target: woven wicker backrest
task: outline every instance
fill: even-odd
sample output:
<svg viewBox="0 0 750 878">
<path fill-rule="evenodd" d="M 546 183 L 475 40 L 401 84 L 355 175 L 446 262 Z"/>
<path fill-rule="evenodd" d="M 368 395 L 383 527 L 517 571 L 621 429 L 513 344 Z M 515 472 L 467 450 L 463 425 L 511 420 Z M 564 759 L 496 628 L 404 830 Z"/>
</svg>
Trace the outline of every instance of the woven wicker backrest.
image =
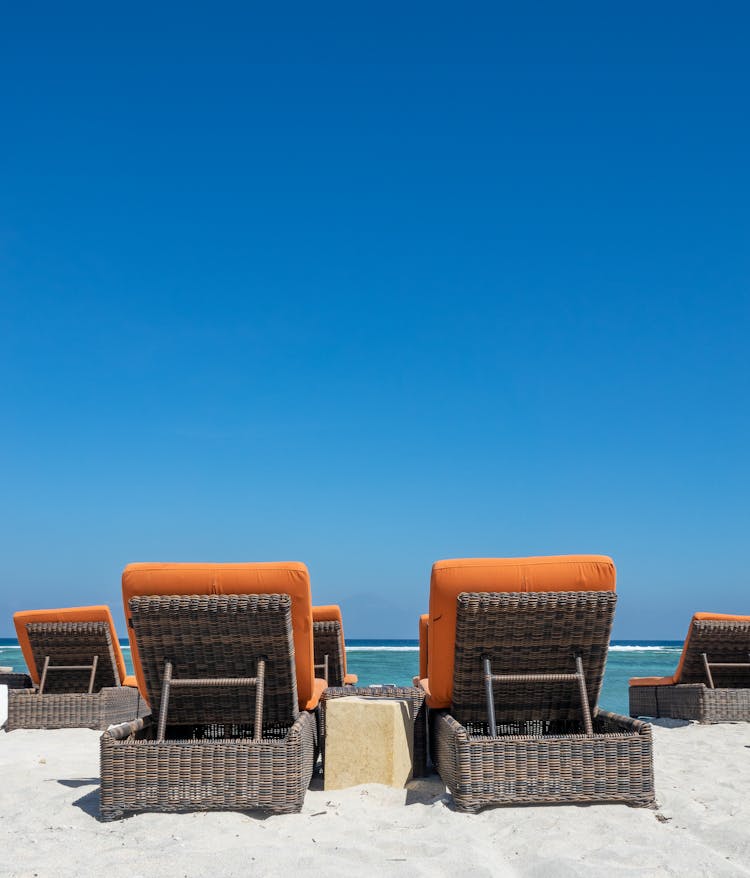
<svg viewBox="0 0 750 878">
<path fill-rule="evenodd" d="M 172 662 L 174 679 L 256 677 L 258 659 L 264 657 L 266 661 L 263 725 L 291 725 L 299 714 L 291 615 L 290 595 L 178 595 L 134 597 L 129 602 L 134 637 L 137 642 L 149 703 L 155 715 L 159 715 L 163 674 L 166 661 Z M 171 689 L 167 719 L 170 725 L 249 724 L 254 722 L 255 688 L 209 688 Z"/>
<path fill-rule="evenodd" d="M 336 621 L 315 621 L 313 625 L 314 649 L 314 659 L 316 667 L 316 674 L 322 677 L 323 673 L 320 666 L 324 665 L 325 656 L 328 656 L 328 673 L 327 682 L 329 687 L 339 687 L 344 685 L 344 678 L 345 674 L 342 641 L 343 637 L 340 623 Z"/>
<path fill-rule="evenodd" d="M 590 709 L 595 709 L 604 673 L 617 596 L 612 592 L 562 592 L 510 593 L 465 593 L 458 596 L 452 713 L 459 722 L 484 722 L 488 716 L 482 669 L 483 656 L 490 656 L 492 674 L 555 674 L 575 672 L 575 655 L 580 655 L 583 663 Z M 551 682 L 494 683 L 497 724 L 527 720 L 581 720 L 580 692 L 574 682 Z"/>
<path fill-rule="evenodd" d="M 123 601 L 126 621 L 130 628 L 130 599 L 141 596 L 262 595 L 290 595 L 297 681 L 298 703 L 300 709 L 313 709 L 319 696 L 319 684 L 315 683 L 313 664 L 312 605 L 309 572 L 304 564 L 297 562 L 228 563 L 149 563 L 128 564 L 122 574 Z M 145 694 L 146 686 L 137 639 L 131 637 L 131 657 L 139 688 Z"/>
<path fill-rule="evenodd" d="M 706 683 L 707 679 L 702 654 L 706 653 L 709 663 L 750 663 L 750 621 L 739 621 L 707 620 L 693 619 L 681 664 L 677 683 Z M 711 673 L 716 688 L 750 688 L 750 667 L 736 669 L 712 668 Z"/>
<path fill-rule="evenodd" d="M 92 665 L 94 655 L 99 656 L 93 692 L 98 692 L 101 688 L 117 686 L 120 682 L 109 625 L 105 622 L 58 622 L 54 623 L 27 623 L 26 629 L 35 665 L 41 675 L 47 655 L 51 665 Z M 47 676 L 44 689 L 45 694 L 80 693 L 88 692 L 91 671 L 50 670 Z"/>
</svg>

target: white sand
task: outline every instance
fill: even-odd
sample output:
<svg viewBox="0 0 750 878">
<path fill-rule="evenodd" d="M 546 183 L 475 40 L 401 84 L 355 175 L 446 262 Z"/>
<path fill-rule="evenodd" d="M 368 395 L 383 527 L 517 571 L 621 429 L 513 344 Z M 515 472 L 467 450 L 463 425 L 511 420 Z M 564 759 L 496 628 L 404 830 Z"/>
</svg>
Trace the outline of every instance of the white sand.
<svg viewBox="0 0 750 878">
<path fill-rule="evenodd" d="M 750 875 L 750 724 L 712 726 L 655 727 L 657 811 L 616 805 L 492 808 L 474 816 L 455 812 L 438 777 L 412 784 L 406 792 L 373 785 L 326 793 L 316 779 L 299 816 L 258 816 L 234 813 L 144 814 L 113 823 L 98 822 L 98 732 L 82 730 L 0 732 L 0 874 L 11 876 L 149 876 L 240 876 L 314 874 L 321 876 L 390 875 L 520 875 L 543 876 L 592 875 Z"/>
</svg>

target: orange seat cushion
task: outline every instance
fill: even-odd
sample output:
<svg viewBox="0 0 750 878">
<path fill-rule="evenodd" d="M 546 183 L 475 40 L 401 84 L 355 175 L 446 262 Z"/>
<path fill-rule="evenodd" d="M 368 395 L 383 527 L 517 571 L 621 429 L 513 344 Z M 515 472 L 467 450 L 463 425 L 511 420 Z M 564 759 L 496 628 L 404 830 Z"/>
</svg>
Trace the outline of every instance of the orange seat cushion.
<svg viewBox="0 0 750 878">
<path fill-rule="evenodd" d="M 610 557 L 595 555 L 569 555 L 520 558 L 483 558 L 444 560 L 433 564 L 431 579 L 427 645 L 428 706 L 441 709 L 451 707 L 455 642 L 457 597 L 464 592 L 521 592 L 614 591 L 616 579 L 615 565 Z"/>
<path fill-rule="evenodd" d="M 123 572 L 122 579 L 124 609 L 129 632 L 131 628 L 130 599 L 137 596 L 151 595 L 258 594 L 288 594 L 291 598 L 291 609 L 299 704 L 301 709 L 311 709 L 309 705 L 317 702 L 319 684 L 315 680 L 314 673 L 311 594 L 308 570 L 304 564 L 296 562 L 274 563 L 214 564 L 167 564 L 149 563 L 129 564 Z M 131 654 L 140 692 L 146 692 L 136 639 L 131 637 Z"/>
<path fill-rule="evenodd" d="M 133 675 L 129 675 L 124 678 L 122 685 L 127 687 L 137 688 L 138 686 L 136 677 Z"/>
<path fill-rule="evenodd" d="M 320 699 L 328 684 L 326 680 L 321 678 L 314 678 L 312 695 L 310 697 L 304 704 L 300 703 L 300 709 L 307 710 L 314 710 L 318 705 Z"/>
<path fill-rule="evenodd" d="M 357 682 L 357 675 L 347 675 L 347 667 L 345 641 L 343 623 L 341 611 L 339 605 L 320 605 L 312 608 L 314 622 L 338 622 L 340 627 L 341 635 L 341 646 L 344 677 L 353 677 L 353 683 Z M 345 679 L 345 683 L 351 682 Z"/>
<path fill-rule="evenodd" d="M 667 676 L 663 677 L 654 677 L 632 678 L 629 681 L 629 685 L 634 687 L 647 686 L 663 686 L 674 685 L 674 676 Z"/>
<path fill-rule="evenodd" d="M 427 659 L 428 649 L 428 632 L 429 614 L 422 614 L 419 620 L 419 679 L 426 678 L 428 673 L 428 663 Z"/>
<path fill-rule="evenodd" d="M 85 622 L 106 622 L 109 626 L 119 680 L 123 681 L 126 676 L 125 664 L 109 607 L 101 605 L 95 606 L 23 611 L 14 613 L 14 623 L 19 643 L 31 677 L 34 683 L 38 685 L 40 680 L 40 675 L 35 663 L 26 627 L 30 623 Z"/>
</svg>

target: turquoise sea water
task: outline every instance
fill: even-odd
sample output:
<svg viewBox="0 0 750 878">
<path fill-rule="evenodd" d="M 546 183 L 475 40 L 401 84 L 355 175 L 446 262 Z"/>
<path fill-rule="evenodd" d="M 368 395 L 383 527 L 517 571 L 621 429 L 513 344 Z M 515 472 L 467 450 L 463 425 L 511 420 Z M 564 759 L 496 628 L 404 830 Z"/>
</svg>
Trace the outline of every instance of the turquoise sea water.
<svg viewBox="0 0 750 878">
<path fill-rule="evenodd" d="M 635 676 L 659 676 L 674 673 L 683 643 L 674 641 L 613 641 L 610 647 L 603 687 L 599 703 L 602 708 L 628 715 L 628 678 Z M 413 640 L 347 640 L 347 663 L 349 672 L 358 674 L 361 686 L 376 683 L 394 683 L 400 685 L 411 685 L 412 679 L 418 672 L 418 642 Z M 17 640 L 10 638 L 0 638 L 0 666 L 11 666 L 15 671 L 24 672 L 26 668 Z M 123 650 L 128 670 L 132 672 L 129 647 L 124 642 Z"/>
</svg>

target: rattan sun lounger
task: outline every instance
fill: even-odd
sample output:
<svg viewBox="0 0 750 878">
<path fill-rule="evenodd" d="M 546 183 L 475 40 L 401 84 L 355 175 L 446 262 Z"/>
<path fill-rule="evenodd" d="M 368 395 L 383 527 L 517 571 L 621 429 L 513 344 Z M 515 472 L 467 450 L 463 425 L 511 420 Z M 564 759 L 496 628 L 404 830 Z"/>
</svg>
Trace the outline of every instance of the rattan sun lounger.
<svg viewBox="0 0 750 878">
<path fill-rule="evenodd" d="M 340 608 L 336 605 L 312 607 L 313 617 L 314 649 L 315 672 L 327 680 L 330 687 L 338 687 L 357 684 L 358 678 L 356 674 L 347 674 L 345 644 L 342 618 Z"/>
<path fill-rule="evenodd" d="M 308 571 L 302 563 L 221 565 L 141 564 L 127 566 L 123 574 L 123 598 L 130 631 L 133 661 L 139 683 L 147 694 L 154 714 L 146 720 L 109 729 L 101 738 L 101 817 L 108 821 L 138 811 L 231 810 L 261 809 L 274 812 L 300 811 L 317 756 L 316 707 L 327 681 L 314 678 L 311 599 Z"/>
<path fill-rule="evenodd" d="M 459 811 L 475 811 L 490 804 L 622 802 L 647 806 L 654 801 L 651 730 L 649 724 L 601 710 L 597 707 L 616 602 L 614 563 L 604 556 L 563 556 L 519 559 L 464 559 L 436 562 L 432 571 L 429 620 L 419 627 L 427 636 L 427 678 L 420 680 L 430 710 L 431 756 Z"/>
<path fill-rule="evenodd" d="M 698 613 L 693 616 L 676 672 L 669 677 L 634 678 L 629 681 L 630 715 L 695 720 L 704 723 L 750 721 L 750 616 L 737 616 L 703 613 Z"/>
<path fill-rule="evenodd" d="M 134 677 L 128 677 L 109 608 L 105 606 L 85 607 L 19 612 L 14 615 L 16 632 L 29 672 L 29 687 L 19 688 L 19 674 L 0 680 L 9 684 L 7 729 L 30 728 L 50 729 L 80 727 L 104 730 L 110 724 L 134 720 L 148 711 L 148 706 L 140 695 Z"/>
</svg>

